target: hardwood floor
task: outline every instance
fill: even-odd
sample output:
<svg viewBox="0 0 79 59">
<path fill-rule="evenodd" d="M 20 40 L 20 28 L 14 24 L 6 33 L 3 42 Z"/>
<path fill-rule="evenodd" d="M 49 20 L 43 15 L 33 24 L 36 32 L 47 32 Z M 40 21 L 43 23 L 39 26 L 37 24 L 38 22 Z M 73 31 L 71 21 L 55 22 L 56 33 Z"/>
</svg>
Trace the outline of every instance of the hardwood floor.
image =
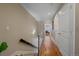
<svg viewBox="0 0 79 59">
<path fill-rule="evenodd" d="M 39 55 L 42 56 L 62 56 L 62 54 L 59 49 L 55 43 L 51 38 L 49 34 L 48 36 L 45 36 L 45 38 L 42 43 L 39 51 Z"/>
</svg>

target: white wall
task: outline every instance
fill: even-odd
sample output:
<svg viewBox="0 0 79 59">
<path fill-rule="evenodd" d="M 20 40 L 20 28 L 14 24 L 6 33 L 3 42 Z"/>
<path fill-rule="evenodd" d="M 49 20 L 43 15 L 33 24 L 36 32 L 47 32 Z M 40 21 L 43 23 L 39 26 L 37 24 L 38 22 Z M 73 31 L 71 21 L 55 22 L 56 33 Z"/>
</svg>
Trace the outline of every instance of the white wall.
<svg viewBox="0 0 79 59">
<path fill-rule="evenodd" d="M 74 55 L 74 44 L 75 40 L 74 35 L 75 37 L 74 32 L 75 32 L 74 29 L 75 28 L 74 24 L 75 26 L 74 21 L 74 16 L 75 18 L 74 13 L 74 4 L 65 4 L 63 7 L 58 13 L 55 18 L 55 24 L 54 22 L 55 27 L 54 25 L 55 31 L 55 40 L 56 40 L 59 47 L 63 55 L 68 55 L 66 56 L 70 55 Z"/>
</svg>

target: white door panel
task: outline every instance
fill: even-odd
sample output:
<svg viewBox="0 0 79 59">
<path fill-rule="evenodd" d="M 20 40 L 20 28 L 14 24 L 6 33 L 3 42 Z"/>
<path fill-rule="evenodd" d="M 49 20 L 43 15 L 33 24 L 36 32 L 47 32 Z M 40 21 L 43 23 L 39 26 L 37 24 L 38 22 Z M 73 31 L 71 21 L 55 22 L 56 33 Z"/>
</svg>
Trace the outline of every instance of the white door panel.
<svg viewBox="0 0 79 59">
<path fill-rule="evenodd" d="M 55 41 L 56 40 L 60 49 L 62 53 L 62 54 L 66 56 L 67 55 L 68 56 L 69 55 L 73 55 L 73 50 L 74 42 L 73 44 L 74 38 L 73 33 L 74 35 L 74 29 L 73 31 L 74 25 L 73 27 L 74 23 L 74 4 L 65 4 L 64 6 L 56 16 L 55 19 L 57 21 L 54 21 L 55 37 Z"/>
</svg>

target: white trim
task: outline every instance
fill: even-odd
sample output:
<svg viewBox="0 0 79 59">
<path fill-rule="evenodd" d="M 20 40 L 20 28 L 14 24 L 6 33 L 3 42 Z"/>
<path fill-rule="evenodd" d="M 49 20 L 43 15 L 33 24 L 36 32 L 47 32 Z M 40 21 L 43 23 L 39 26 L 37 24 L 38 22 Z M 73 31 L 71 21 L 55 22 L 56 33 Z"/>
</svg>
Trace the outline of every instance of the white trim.
<svg viewBox="0 0 79 59">
<path fill-rule="evenodd" d="M 73 35 L 73 56 L 75 56 L 75 4 L 73 4 L 74 10 L 74 15 L 73 26 L 74 31 L 72 32 L 74 32 Z"/>
</svg>

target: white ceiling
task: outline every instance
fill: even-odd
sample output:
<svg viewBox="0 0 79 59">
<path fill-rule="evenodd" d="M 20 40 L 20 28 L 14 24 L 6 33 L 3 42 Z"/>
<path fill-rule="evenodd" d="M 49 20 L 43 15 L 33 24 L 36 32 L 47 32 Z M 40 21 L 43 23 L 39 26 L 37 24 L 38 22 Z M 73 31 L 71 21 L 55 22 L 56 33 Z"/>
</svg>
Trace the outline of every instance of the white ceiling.
<svg viewBox="0 0 79 59">
<path fill-rule="evenodd" d="M 25 3 L 21 4 L 32 16 L 36 18 L 37 21 L 40 21 L 52 19 L 53 17 L 60 8 L 61 8 L 62 4 L 56 3 Z"/>
</svg>

